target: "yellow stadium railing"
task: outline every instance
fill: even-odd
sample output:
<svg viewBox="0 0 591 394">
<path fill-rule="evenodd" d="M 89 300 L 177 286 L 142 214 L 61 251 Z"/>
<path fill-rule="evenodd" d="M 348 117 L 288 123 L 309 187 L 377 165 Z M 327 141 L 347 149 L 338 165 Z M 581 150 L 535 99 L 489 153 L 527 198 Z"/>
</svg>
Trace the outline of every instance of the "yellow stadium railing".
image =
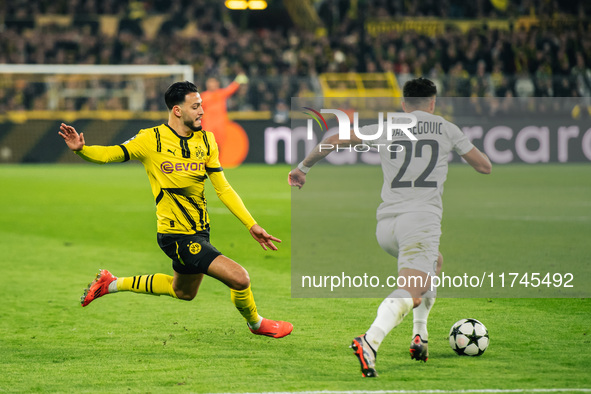
<svg viewBox="0 0 591 394">
<path fill-rule="evenodd" d="M 392 98 L 391 104 L 396 105 L 400 100 L 402 93 L 395 75 L 392 73 L 327 73 L 319 75 L 319 80 L 326 106 L 332 106 L 341 104 L 346 97 L 349 105 L 358 109 L 365 108 L 373 101 L 367 98 Z M 386 104 L 385 100 L 381 100 L 380 105 Z"/>
<path fill-rule="evenodd" d="M 159 121 L 165 121 L 168 117 L 168 111 L 140 111 L 116 110 L 91 110 L 69 111 L 30 110 L 32 111 L 8 111 L 0 115 L 0 123 L 7 122 L 20 124 L 33 120 L 55 120 L 67 122 L 73 122 L 81 119 L 102 120 L 130 120 L 137 119 Z M 272 115 L 271 111 L 236 111 L 227 113 L 230 120 L 266 120 L 271 119 Z"/>
<path fill-rule="evenodd" d="M 401 91 L 395 76 L 393 73 L 326 73 L 320 75 L 319 79 L 322 89 L 324 97 L 401 97 Z"/>
</svg>

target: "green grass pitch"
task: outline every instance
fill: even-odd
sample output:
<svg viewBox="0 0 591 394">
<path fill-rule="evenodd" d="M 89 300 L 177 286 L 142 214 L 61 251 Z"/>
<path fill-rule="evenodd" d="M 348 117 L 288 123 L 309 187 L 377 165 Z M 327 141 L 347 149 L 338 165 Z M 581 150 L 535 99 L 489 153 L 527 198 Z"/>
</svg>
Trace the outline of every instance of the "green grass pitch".
<svg viewBox="0 0 591 394">
<path fill-rule="evenodd" d="M 378 379 L 361 379 L 358 363 L 347 345 L 371 324 L 380 298 L 338 299 L 290 298 L 291 192 L 286 184 L 287 166 L 244 166 L 225 173 L 259 223 L 283 241 L 278 252 L 265 252 L 217 199 L 211 185 L 207 186 L 212 224 L 212 241 L 222 252 L 248 268 L 260 314 L 266 317 L 292 321 L 295 328 L 291 336 L 278 340 L 252 335 L 229 299 L 229 290 L 216 281 L 206 277 L 197 298 L 191 302 L 129 293 L 111 294 L 82 309 L 78 301 L 83 289 L 100 267 L 120 276 L 172 272 L 169 261 L 156 245 L 154 202 L 143 167 L 132 164 L 105 166 L 101 165 L 0 166 L 0 392 L 222 392 L 436 390 L 521 390 L 567 388 L 591 389 L 591 299 L 439 298 L 430 314 L 430 360 L 426 363 L 411 362 L 408 351 L 412 322 L 410 316 L 386 338 L 378 354 Z M 556 260 L 557 264 L 589 260 L 591 227 L 591 166 L 585 165 L 496 166 L 489 178 L 476 178 L 467 166 L 452 165 L 446 185 L 442 245 L 446 261 L 476 259 Z M 488 327 L 491 343 L 485 354 L 479 358 L 457 357 L 446 342 L 449 329 L 456 320 L 468 317 L 478 318 Z M 457 238 L 472 237 L 477 247 L 466 250 Z M 486 228 L 487 239 L 477 239 L 477 228 Z M 499 207 L 508 207 L 503 217 L 498 217 Z"/>
</svg>

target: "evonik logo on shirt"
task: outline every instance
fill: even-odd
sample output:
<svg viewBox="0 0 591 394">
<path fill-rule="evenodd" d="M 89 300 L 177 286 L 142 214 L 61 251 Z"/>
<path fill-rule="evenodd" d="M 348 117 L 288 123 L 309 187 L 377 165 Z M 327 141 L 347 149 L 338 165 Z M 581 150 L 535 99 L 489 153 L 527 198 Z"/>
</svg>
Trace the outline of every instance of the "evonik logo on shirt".
<svg viewBox="0 0 591 394">
<path fill-rule="evenodd" d="M 181 163 L 179 162 L 175 163 L 168 161 L 163 161 L 160 166 L 161 171 L 166 174 L 170 174 L 176 171 L 176 172 L 189 171 L 193 172 L 200 171 L 205 171 L 205 162 L 199 162 Z"/>
</svg>

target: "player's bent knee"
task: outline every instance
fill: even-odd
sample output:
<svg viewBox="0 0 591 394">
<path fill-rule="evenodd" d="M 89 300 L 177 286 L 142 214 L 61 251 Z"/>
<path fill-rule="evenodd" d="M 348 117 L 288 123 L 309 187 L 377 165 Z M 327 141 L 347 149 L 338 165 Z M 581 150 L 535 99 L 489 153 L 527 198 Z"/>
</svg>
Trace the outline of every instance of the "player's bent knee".
<svg viewBox="0 0 591 394">
<path fill-rule="evenodd" d="M 250 278 L 248 273 L 244 268 L 243 271 L 240 275 L 237 275 L 232 281 L 231 288 L 235 290 L 243 290 L 247 289 L 250 285 Z"/>
<path fill-rule="evenodd" d="M 183 293 L 180 295 L 177 293 L 178 298 L 182 300 L 189 301 L 193 300 L 195 297 L 195 295 Z"/>
<path fill-rule="evenodd" d="M 421 303 L 422 302 L 422 298 L 413 298 L 413 308 L 414 308 L 418 307 Z"/>
<path fill-rule="evenodd" d="M 421 304 L 423 295 L 426 291 L 426 289 L 418 288 L 412 288 L 404 287 L 400 289 L 402 289 L 407 291 L 410 296 L 411 294 L 413 304 L 413 308 L 417 307 Z"/>
<path fill-rule="evenodd" d="M 250 279 L 247 273 L 244 277 L 242 277 L 235 281 L 233 288 L 236 290 L 243 290 L 247 289 L 250 285 Z"/>
<path fill-rule="evenodd" d="M 182 300 L 189 301 L 193 300 L 196 296 L 196 292 L 194 293 L 188 293 L 181 290 L 175 289 L 174 290 L 176 295 L 178 299 Z"/>
</svg>

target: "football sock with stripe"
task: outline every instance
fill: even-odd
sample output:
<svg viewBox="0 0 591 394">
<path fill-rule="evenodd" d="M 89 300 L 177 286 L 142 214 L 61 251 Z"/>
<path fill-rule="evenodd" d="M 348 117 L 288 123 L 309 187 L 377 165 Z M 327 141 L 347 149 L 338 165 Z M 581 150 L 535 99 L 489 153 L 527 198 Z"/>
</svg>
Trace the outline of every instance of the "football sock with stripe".
<svg viewBox="0 0 591 394">
<path fill-rule="evenodd" d="M 160 274 L 148 275 L 144 275 L 129 277 L 121 277 L 116 280 L 116 291 L 133 291 L 131 292 L 159 295 L 167 295 L 174 298 L 178 298 L 172 287 L 173 277 L 171 276 L 158 273 Z M 112 286 L 113 282 L 109 287 L 109 292 L 113 292 Z"/>
<path fill-rule="evenodd" d="M 409 292 L 401 289 L 397 289 L 386 298 L 378 307 L 377 316 L 373 323 L 366 333 L 366 340 L 374 350 L 376 352 L 387 334 L 395 327 L 400 324 L 406 315 L 410 312 L 413 307 L 413 301 Z"/>
<path fill-rule="evenodd" d="M 427 322 L 430 311 L 436 299 L 436 288 L 433 290 L 429 290 L 423 295 L 421 304 L 417 307 L 413 309 L 413 337 L 418 333 L 424 341 L 428 340 Z"/>
<path fill-rule="evenodd" d="M 248 324 L 251 329 L 256 330 L 260 327 L 260 325 L 262 318 L 257 312 L 257 308 L 255 303 L 253 294 L 250 286 L 246 289 L 242 290 L 238 290 L 230 289 L 231 293 L 231 299 L 234 304 L 239 312 L 244 317 Z"/>
</svg>

